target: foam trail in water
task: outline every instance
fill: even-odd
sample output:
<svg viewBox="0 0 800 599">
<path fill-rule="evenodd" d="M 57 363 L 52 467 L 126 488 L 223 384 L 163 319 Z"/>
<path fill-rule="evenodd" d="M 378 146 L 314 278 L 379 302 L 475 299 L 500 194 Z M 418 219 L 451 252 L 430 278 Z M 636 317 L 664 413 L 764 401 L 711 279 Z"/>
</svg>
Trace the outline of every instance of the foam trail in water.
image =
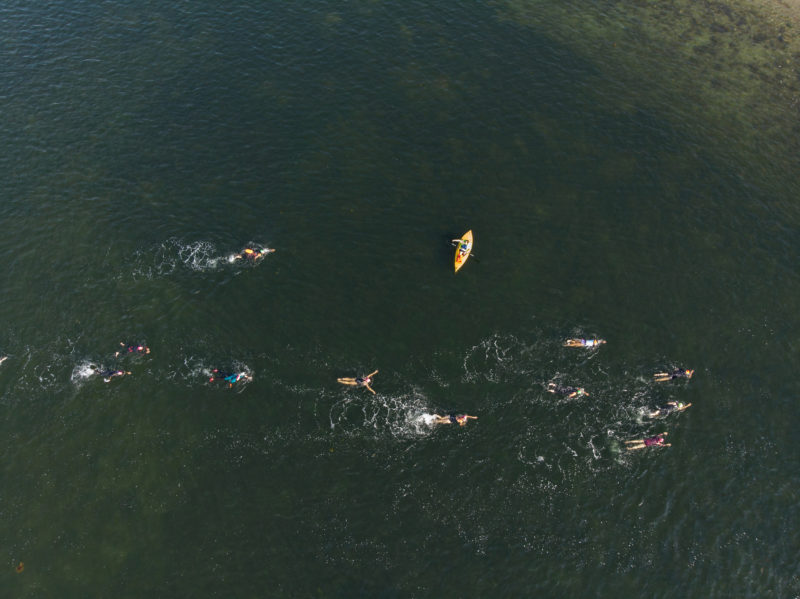
<svg viewBox="0 0 800 599">
<path fill-rule="evenodd" d="M 379 438 L 387 435 L 398 438 L 412 438 L 430 434 L 433 415 L 429 411 L 425 397 L 415 390 L 410 393 L 394 397 L 381 395 L 367 395 L 348 391 L 346 396 L 332 406 L 329 414 L 331 429 L 353 435 L 362 434 L 365 429 L 371 431 Z"/>
<path fill-rule="evenodd" d="M 212 385 L 227 388 L 227 383 L 223 384 L 222 380 L 213 380 L 215 375 L 215 369 L 228 373 L 243 373 L 251 378 L 254 376 L 251 368 L 243 362 L 226 360 L 221 362 L 230 366 L 220 367 L 220 362 L 210 364 L 206 358 L 197 358 L 193 356 L 186 356 L 181 367 L 168 373 L 164 378 L 170 380 L 183 382 L 188 387 L 207 386 Z M 246 380 L 240 380 L 234 384 L 233 389 L 238 393 L 242 392 L 250 381 Z"/>
<path fill-rule="evenodd" d="M 181 246 L 178 250 L 178 255 L 181 262 L 191 270 L 200 271 L 206 271 L 216 269 L 219 263 L 223 258 L 220 256 L 215 256 L 215 250 L 214 245 L 208 242 L 200 241 Z"/>
<path fill-rule="evenodd" d="M 236 259 L 237 253 L 221 253 L 214 244 L 208 241 L 202 241 L 186 242 L 177 238 L 171 238 L 149 250 L 141 250 L 135 253 L 136 264 L 133 269 L 134 278 L 152 279 L 158 277 L 168 276 L 182 269 L 197 272 L 211 272 L 235 263 L 245 265 L 246 261 Z M 247 247 L 267 249 L 264 244 L 249 243 Z"/>
</svg>

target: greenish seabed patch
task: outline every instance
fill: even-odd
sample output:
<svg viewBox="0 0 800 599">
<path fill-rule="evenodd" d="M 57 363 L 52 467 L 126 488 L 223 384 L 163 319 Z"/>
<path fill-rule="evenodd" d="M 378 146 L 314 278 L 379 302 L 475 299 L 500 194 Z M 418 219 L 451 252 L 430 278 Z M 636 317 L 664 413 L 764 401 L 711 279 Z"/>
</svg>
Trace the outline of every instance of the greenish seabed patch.
<svg viewBox="0 0 800 599">
<path fill-rule="evenodd" d="M 764 162 L 746 159 L 748 155 L 770 154 L 775 162 L 775 170 L 761 174 L 764 180 L 796 163 L 800 140 L 800 78 L 798 72 L 800 61 L 800 25 L 779 13 L 741 2 L 643 1 L 576 3 L 533 0 L 499 0 L 495 3 L 500 18 L 532 28 L 566 46 L 593 64 L 602 75 L 618 82 L 621 92 L 597 97 L 596 101 L 612 113 L 622 113 L 642 108 L 656 111 L 678 125 L 690 114 L 701 113 L 707 123 L 705 131 L 691 131 L 691 136 L 701 138 L 722 156 L 732 153 L 744 157 L 743 164 Z"/>
</svg>

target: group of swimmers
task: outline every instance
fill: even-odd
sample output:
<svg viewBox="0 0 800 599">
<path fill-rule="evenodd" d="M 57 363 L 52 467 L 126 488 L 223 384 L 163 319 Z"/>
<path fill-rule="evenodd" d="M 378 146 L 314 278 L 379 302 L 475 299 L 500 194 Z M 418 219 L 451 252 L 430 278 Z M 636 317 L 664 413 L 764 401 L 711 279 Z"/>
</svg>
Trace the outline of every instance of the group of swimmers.
<svg viewBox="0 0 800 599">
<path fill-rule="evenodd" d="M 245 372 L 238 372 L 213 369 L 208 382 L 225 382 L 230 389 L 237 383 L 242 382 L 249 382 L 253 380 L 253 376 Z M 243 260 L 246 262 L 254 263 L 277 250 L 265 247 L 261 248 L 246 247 L 241 251 L 233 256 L 233 260 Z M 115 352 L 115 359 L 124 354 L 149 354 L 151 350 L 147 347 L 142 345 L 127 345 L 124 343 L 119 343 L 125 349 Z M 132 374 L 130 371 L 110 369 L 103 370 L 95 367 L 95 372 L 103 376 L 104 382 L 108 383 L 114 378 Z"/>
<path fill-rule="evenodd" d="M 212 369 L 209 382 L 225 382 L 230 389 L 239 382 L 251 382 L 254 376 L 246 372 L 237 372 Z M 628 450 L 634 450 L 656 446 L 667 447 L 672 445 L 664 441 L 668 433 L 664 432 L 654 436 L 624 441 Z M 549 392 L 568 398 L 588 397 L 589 393 L 583 387 L 565 386 L 550 381 L 545 389 Z M 370 373 L 354 377 L 341 377 L 336 380 L 341 384 L 369 390 L 373 394 L 377 394 L 371 385 L 373 378 L 379 371 L 377 369 Z M 645 415 L 651 419 L 662 418 L 674 413 L 682 412 L 693 404 L 677 401 L 671 401 Z M 477 420 L 477 416 L 452 413 L 448 415 L 431 414 L 430 421 L 434 424 L 457 424 L 464 427 L 471 420 Z M 255 248 L 247 247 L 232 257 L 236 260 L 243 260 L 254 263 L 277 250 L 269 248 Z M 653 375 L 655 382 L 664 382 L 677 379 L 691 379 L 695 370 L 675 369 L 668 372 L 658 372 Z M 128 355 L 148 355 L 152 351 L 146 345 L 120 343 L 121 349 L 114 353 L 115 359 Z M 109 383 L 113 379 L 131 375 L 133 372 L 120 369 L 106 369 L 91 365 L 92 372 L 100 375 L 105 383 Z M 563 347 L 596 348 L 606 343 L 604 339 L 571 338 L 564 341 Z M 471 241 L 464 239 L 453 239 L 453 245 L 458 244 L 459 253 L 466 254 L 471 248 Z M 0 365 L 9 357 L 4 355 L 0 360 Z"/>
<path fill-rule="evenodd" d="M 237 382 L 247 382 L 252 381 L 253 376 L 245 372 L 235 372 L 212 369 L 209 382 L 225 382 L 231 389 Z M 105 368 L 91 364 L 90 369 L 92 373 L 101 376 L 105 383 L 109 383 L 114 379 L 121 378 L 132 374 L 132 371 L 116 368 Z M 233 259 L 240 259 L 254 263 L 267 255 L 277 250 L 269 248 L 256 248 L 246 247 L 239 253 L 234 255 Z M 114 353 L 115 361 L 124 356 L 145 355 L 151 353 L 150 347 L 140 344 L 128 344 L 120 342 L 121 349 Z M 0 358 L 0 364 L 6 360 L 8 356 Z"/>
<path fill-rule="evenodd" d="M 120 369 L 105 369 L 95 365 L 91 365 L 90 369 L 95 374 L 100 375 L 105 383 L 109 383 L 113 378 L 120 378 L 132 374 L 132 372 Z M 150 348 L 139 344 L 128 344 L 120 342 L 122 349 L 115 352 L 114 357 L 117 360 L 120 356 L 135 355 L 144 355 L 150 353 Z"/>
<path fill-rule="evenodd" d="M 234 372 L 212 369 L 209 382 L 221 381 L 227 383 L 228 387 L 232 388 L 234 384 L 243 381 L 249 382 L 253 379 L 252 375 L 245 372 Z M 121 377 L 132 374 L 133 372 L 119 369 L 105 369 L 93 364 L 90 368 L 93 373 L 100 375 L 105 383 L 109 383 L 112 379 Z M 150 353 L 150 348 L 143 345 L 127 345 L 124 343 L 120 343 L 124 350 L 115 352 L 114 357 L 118 358 L 125 355 L 142 355 Z M 0 363 L 5 359 L 1 358 Z"/>
<path fill-rule="evenodd" d="M 666 432 L 650 437 L 625 441 L 627 450 L 634 450 L 658 446 L 667 447 L 671 445 L 665 442 Z M 665 417 L 673 413 L 683 412 L 693 404 L 677 401 L 671 401 L 645 415 L 652 419 Z M 547 386 L 547 391 L 568 398 L 585 397 L 589 395 L 583 387 L 563 386 L 551 381 Z M 679 379 L 691 379 L 695 370 L 679 368 L 668 372 L 658 372 L 653 375 L 654 382 L 664 382 Z M 604 339 L 592 339 L 574 338 L 565 340 L 563 346 L 568 347 L 577 347 L 594 348 L 606 343 Z"/>
<path fill-rule="evenodd" d="M 227 383 L 229 388 L 240 382 L 252 382 L 253 376 L 245 372 L 235 372 L 213 369 L 211 373 L 210 382 L 220 381 Z M 105 368 L 92 364 L 89 368 L 92 374 L 100 375 L 105 383 L 109 383 L 114 379 L 118 379 L 132 374 L 133 372 L 117 368 Z M 270 248 L 255 248 L 247 247 L 232 257 L 236 260 L 240 259 L 254 263 L 277 250 Z M 128 344 L 120 342 L 121 349 L 114 352 L 115 361 L 124 356 L 145 355 L 151 353 L 150 347 L 140 344 Z M 0 364 L 7 360 L 9 356 L 1 356 Z"/>
<path fill-rule="evenodd" d="M 251 382 L 254 376 L 245 372 L 235 372 L 212 369 L 209 382 L 225 382 L 230 389 L 240 382 Z M 376 395 L 376 391 L 372 388 L 373 378 L 380 371 L 376 369 L 371 373 L 354 377 L 340 377 L 336 381 L 343 385 L 366 389 Z M 665 442 L 666 432 L 650 437 L 625 441 L 628 451 L 657 446 L 667 447 L 671 445 Z M 551 381 L 546 388 L 548 392 L 568 398 L 588 397 L 589 393 L 583 387 L 565 386 Z M 464 427 L 471 420 L 477 420 L 478 416 L 452 413 L 448 415 L 431 414 L 430 419 L 431 424 L 457 424 Z M 673 413 L 683 412 L 693 404 L 676 401 L 671 401 L 658 408 L 647 413 L 647 417 L 652 419 L 665 417 Z M 663 382 L 679 379 L 691 379 L 695 370 L 675 369 L 668 372 L 657 372 L 653 376 L 655 382 Z M 120 342 L 122 349 L 115 352 L 115 358 L 126 355 L 145 355 L 150 353 L 150 347 L 138 344 L 127 344 Z M 597 347 L 607 342 L 602 339 L 568 339 L 562 344 L 566 347 Z M 130 375 L 130 371 L 114 369 L 102 369 L 93 365 L 94 372 L 102 376 L 106 384 L 115 378 Z M 0 364 L 8 358 L 0 357 Z"/>
<path fill-rule="evenodd" d="M 370 385 L 373 381 L 372 377 L 380 371 L 376 370 L 367 375 L 352 377 L 341 377 L 337 379 L 340 384 L 368 389 L 371 393 L 376 394 L 375 390 Z M 446 416 L 435 414 L 431 415 L 430 422 L 434 424 L 457 424 L 460 426 L 465 426 L 469 420 L 476 419 L 478 417 L 466 414 L 457 414 L 453 413 Z"/>
<path fill-rule="evenodd" d="M 582 387 L 564 386 L 551 381 L 547 386 L 547 391 L 567 398 L 588 397 L 589 393 Z M 380 371 L 376 370 L 368 374 L 352 377 L 341 377 L 336 380 L 344 385 L 368 389 L 371 393 L 377 394 L 371 385 L 373 377 Z M 634 450 L 654 446 L 670 446 L 665 440 L 666 432 L 652 437 L 625 441 L 627 449 Z M 665 417 L 673 413 L 682 412 L 693 404 L 675 401 L 671 401 L 655 410 L 647 413 L 648 417 L 652 419 Z M 446 416 L 433 414 L 430 421 L 434 424 L 457 424 L 463 427 L 470 420 L 478 418 L 471 415 L 454 413 Z M 663 382 L 678 379 L 689 379 L 693 376 L 694 370 L 682 369 L 675 369 L 668 372 L 658 372 L 653 375 L 655 382 Z M 562 344 L 566 347 L 575 347 L 594 348 L 607 343 L 602 339 L 593 339 L 573 338 L 567 340 Z"/>
<path fill-rule="evenodd" d="M 237 383 L 241 381 L 249 382 L 253 379 L 252 375 L 245 372 L 237 372 L 225 371 L 218 369 L 212 369 L 209 382 L 225 382 L 230 389 Z M 151 353 L 150 347 L 138 344 L 126 344 L 122 342 L 119 344 L 124 348 L 115 352 L 114 356 L 117 360 L 120 356 L 133 355 L 145 355 Z M 91 365 L 90 369 L 95 374 L 100 375 L 105 383 L 109 383 L 112 379 L 121 377 L 132 374 L 132 372 L 120 369 L 105 369 L 95 365 Z M 5 357 L 0 359 L 0 364 L 7 358 Z"/>
</svg>

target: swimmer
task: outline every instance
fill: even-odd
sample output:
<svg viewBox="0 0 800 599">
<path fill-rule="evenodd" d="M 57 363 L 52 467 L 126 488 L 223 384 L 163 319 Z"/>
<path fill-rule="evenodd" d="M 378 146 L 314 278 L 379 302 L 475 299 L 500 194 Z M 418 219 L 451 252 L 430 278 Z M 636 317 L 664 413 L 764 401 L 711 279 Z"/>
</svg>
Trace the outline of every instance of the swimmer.
<svg viewBox="0 0 800 599">
<path fill-rule="evenodd" d="M 121 341 L 119 345 L 126 349 L 115 352 L 115 357 L 118 357 L 121 353 L 138 354 L 150 354 L 150 348 L 142 345 L 127 345 Z"/>
<path fill-rule="evenodd" d="M 606 343 L 606 341 L 602 339 L 592 339 L 575 338 L 571 339 L 567 339 L 562 346 L 567 347 L 595 347 Z"/>
<path fill-rule="evenodd" d="M 655 382 L 663 382 L 676 379 L 682 378 L 691 379 L 695 370 L 681 369 L 676 369 L 671 372 L 662 372 L 654 374 L 654 378 Z"/>
<path fill-rule="evenodd" d="M 580 397 L 589 395 L 584 388 L 568 386 L 562 386 L 550 381 L 547 388 L 548 392 L 565 396 L 568 398 Z"/>
<path fill-rule="evenodd" d="M 668 447 L 672 445 L 665 442 L 665 438 L 668 433 L 664 432 L 652 437 L 625 441 L 627 450 L 636 450 L 648 447 L 659 446 Z"/>
<path fill-rule="evenodd" d="M 246 259 L 250 260 L 254 262 L 270 253 L 277 251 L 275 249 L 265 248 L 259 249 L 261 250 L 250 248 L 244 248 L 241 253 L 234 255 L 234 259 Z"/>
<path fill-rule="evenodd" d="M 370 384 L 372 381 L 372 377 L 380 371 L 376 370 L 375 371 L 365 376 L 361 376 L 353 378 L 351 377 L 338 378 L 337 381 L 342 384 L 352 386 L 365 387 L 374 394 L 377 393 L 371 388 Z"/>
<path fill-rule="evenodd" d="M 647 414 L 649 418 L 665 417 L 674 412 L 681 412 L 683 411 L 692 405 L 691 403 L 685 404 L 681 402 L 670 401 L 664 406 Z"/>
<path fill-rule="evenodd" d="M 233 388 L 234 384 L 242 380 L 249 382 L 253 380 L 253 377 L 244 372 L 234 373 L 220 371 L 217 369 L 212 370 L 213 375 L 209 380 L 209 382 L 213 382 L 217 380 L 221 380 L 227 382 L 229 388 Z"/>
<path fill-rule="evenodd" d="M 465 414 L 451 414 L 447 416 L 443 416 L 436 414 L 432 414 L 435 419 L 433 422 L 435 424 L 457 424 L 460 426 L 465 426 L 470 419 L 476 419 L 479 417 Z"/>
<path fill-rule="evenodd" d="M 463 257 L 465 255 L 469 253 L 472 247 L 472 242 L 467 239 L 462 239 L 458 238 L 460 239 L 455 239 L 451 240 L 453 244 L 458 246 L 459 255 Z"/>
<path fill-rule="evenodd" d="M 103 377 L 103 381 L 108 384 L 113 378 L 117 377 L 121 377 L 127 375 L 131 375 L 132 373 L 128 371 L 110 369 L 106 370 L 96 370 L 97 374 Z"/>
<path fill-rule="evenodd" d="M 6 360 L 8 359 L 8 356 L 2 356 L 4 357 L 0 357 L 0 364 L 1 364 Z"/>
</svg>

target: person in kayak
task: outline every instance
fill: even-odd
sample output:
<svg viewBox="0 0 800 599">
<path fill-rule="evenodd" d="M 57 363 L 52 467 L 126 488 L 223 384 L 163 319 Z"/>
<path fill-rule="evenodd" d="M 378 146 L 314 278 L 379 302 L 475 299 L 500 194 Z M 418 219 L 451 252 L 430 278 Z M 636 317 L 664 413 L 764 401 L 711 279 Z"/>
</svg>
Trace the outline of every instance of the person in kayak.
<svg viewBox="0 0 800 599">
<path fill-rule="evenodd" d="M 656 418 L 665 417 L 674 412 L 682 412 L 693 404 L 689 403 L 685 404 L 682 402 L 670 401 L 665 405 L 654 411 L 647 413 L 648 418 Z"/>
<path fill-rule="evenodd" d="M 472 241 L 467 239 L 462 239 L 453 239 L 452 242 L 455 246 L 457 244 L 458 248 L 459 256 L 462 257 L 466 255 L 471 251 L 472 247 Z"/>
<path fill-rule="evenodd" d="M 233 388 L 234 384 L 242 380 L 249 382 L 253 380 L 253 376 L 243 372 L 234 373 L 232 372 L 225 372 L 215 369 L 211 372 L 213 373 L 208 382 L 221 381 L 228 382 L 228 388 Z"/>
<path fill-rule="evenodd" d="M 564 343 L 564 347 L 585 347 L 589 348 L 598 346 L 606 343 L 606 341 L 602 339 L 590 339 L 576 338 L 567 339 Z"/>
<path fill-rule="evenodd" d="M 465 426 L 470 419 L 476 419 L 479 417 L 465 414 L 459 414 L 457 415 L 452 413 L 446 416 L 442 416 L 437 414 L 433 414 L 434 419 L 433 424 L 457 424 L 460 426 Z"/>
<path fill-rule="evenodd" d="M 127 345 L 123 342 L 120 342 L 120 345 L 125 349 L 115 352 L 115 357 L 118 357 L 121 353 L 136 354 L 150 354 L 150 348 L 142 345 Z"/>
<path fill-rule="evenodd" d="M 663 382 L 676 379 L 682 378 L 691 379 L 695 370 L 681 369 L 676 369 L 670 372 L 661 372 L 654 374 L 654 378 L 655 382 Z"/>
<path fill-rule="evenodd" d="M 245 259 L 254 262 L 262 258 L 268 254 L 277 251 L 274 249 L 266 248 L 258 249 L 248 248 L 244 248 L 241 253 L 234 255 L 234 259 Z"/>
<path fill-rule="evenodd" d="M 627 450 L 636 450 L 655 446 L 668 447 L 672 444 L 665 443 L 665 438 L 668 433 L 664 432 L 652 437 L 625 441 Z"/>
<path fill-rule="evenodd" d="M 365 387 L 374 394 L 377 394 L 370 385 L 373 376 L 379 372 L 377 369 L 368 375 L 355 377 L 346 377 L 338 378 L 337 381 L 342 384 L 350 386 Z"/>
<path fill-rule="evenodd" d="M 562 386 L 553 382 L 549 382 L 547 389 L 548 392 L 564 396 L 568 398 L 580 397 L 589 395 L 582 387 Z"/>
</svg>

